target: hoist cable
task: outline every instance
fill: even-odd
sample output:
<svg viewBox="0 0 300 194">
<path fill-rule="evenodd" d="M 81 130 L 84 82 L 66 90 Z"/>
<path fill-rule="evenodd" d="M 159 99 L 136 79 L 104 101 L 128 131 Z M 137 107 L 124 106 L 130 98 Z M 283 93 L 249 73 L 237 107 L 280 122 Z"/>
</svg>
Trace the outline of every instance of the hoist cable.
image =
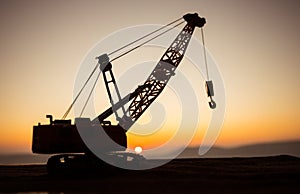
<svg viewBox="0 0 300 194">
<path fill-rule="evenodd" d="M 85 87 L 86 87 L 87 83 L 88 83 L 92 76 L 95 72 L 99 65 L 98 62 L 97 64 L 91 73 L 81 89 L 78 93 L 73 101 L 65 113 L 62 118 L 64 120 L 67 116 L 75 103 Z"/>
<path fill-rule="evenodd" d="M 137 39 L 136 40 L 129 43 L 125 45 L 120 48 L 115 50 L 108 54 L 108 56 L 109 56 L 129 46 L 149 36 L 169 26 L 181 20 L 183 18 L 180 18 L 166 25 L 162 26 L 162 27 L 147 34 Z"/>
<path fill-rule="evenodd" d="M 140 47 L 153 40 L 166 33 L 175 28 L 183 23 L 184 23 L 184 21 L 176 25 L 171 28 L 166 30 L 161 33 L 160 33 L 152 38 L 142 43 L 131 49 L 116 57 L 109 61 L 112 62 L 117 59 L 124 56 L 125 55 Z"/>
<path fill-rule="evenodd" d="M 80 116 L 81 117 L 87 105 L 90 98 L 95 87 L 101 73 L 102 72 L 99 72 L 93 85 L 93 87 L 92 87 L 87 99 L 86 100 L 86 101 L 81 111 Z"/>
<path fill-rule="evenodd" d="M 206 70 L 207 80 L 209 80 L 208 65 L 207 63 L 206 50 L 204 36 L 204 32 L 202 27 L 201 29 L 202 41 L 203 47 L 204 59 Z"/>
</svg>

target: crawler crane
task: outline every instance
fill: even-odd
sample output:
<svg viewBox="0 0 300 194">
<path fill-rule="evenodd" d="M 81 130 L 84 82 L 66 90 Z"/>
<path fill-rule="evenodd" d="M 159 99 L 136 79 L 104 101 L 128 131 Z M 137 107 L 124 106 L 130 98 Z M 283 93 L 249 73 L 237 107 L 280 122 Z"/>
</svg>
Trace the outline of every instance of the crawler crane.
<svg viewBox="0 0 300 194">
<path fill-rule="evenodd" d="M 104 54 L 96 58 L 98 62 L 92 74 L 99 69 L 102 75 L 111 105 L 111 107 L 106 110 L 97 117 L 92 120 L 88 119 L 88 126 L 92 128 L 100 124 L 102 128 L 110 138 L 120 146 L 114 147 L 103 145 L 103 152 L 121 151 L 125 151 L 127 147 L 127 140 L 126 133 L 134 124 L 151 104 L 161 93 L 172 76 L 175 75 L 175 71 L 183 58 L 194 31 L 196 27 L 202 28 L 206 22 L 205 18 L 199 17 L 197 13 L 185 15 L 181 18 L 146 35 L 137 40 L 139 41 L 163 29 L 168 29 L 117 57 L 112 59 L 108 58 L 110 54 Z M 91 159 L 93 155 L 81 138 L 76 126 L 76 121 L 73 125 L 70 120 L 65 119 L 80 93 L 76 97 L 64 116 L 63 119 L 53 120 L 52 115 L 46 115 L 50 122 L 49 124 L 39 124 L 33 127 L 33 133 L 32 152 L 39 154 L 59 154 L 50 157 L 47 164 L 48 172 L 50 173 L 55 171 L 62 170 L 67 166 L 79 166 L 83 163 L 90 163 L 86 161 L 96 161 Z M 115 60 L 167 32 L 171 28 L 165 28 L 174 25 L 176 27 L 186 21 L 186 24 L 165 52 L 149 76 L 144 83 L 136 88 L 133 92 L 122 98 L 119 91 L 112 69 L 112 62 Z M 210 99 L 209 104 L 211 108 L 215 108 L 216 104 L 211 97 L 214 95 L 212 81 L 208 80 L 206 82 L 207 95 Z M 114 126 L 106 119 L 114 113 L 118 124 Z M 112 95 L 113 92 L 117 95 L 118 101 L 114 102 Z M 122 112 L 122 117 L 117 113 L 117 109 Z M 77 157 L 75 164 L 70 161 Z M 126 103 L 130 103 L 128 108 L 124 108 Z M 114 91 L 111 91 L 112 87 Z"/>
</svg>

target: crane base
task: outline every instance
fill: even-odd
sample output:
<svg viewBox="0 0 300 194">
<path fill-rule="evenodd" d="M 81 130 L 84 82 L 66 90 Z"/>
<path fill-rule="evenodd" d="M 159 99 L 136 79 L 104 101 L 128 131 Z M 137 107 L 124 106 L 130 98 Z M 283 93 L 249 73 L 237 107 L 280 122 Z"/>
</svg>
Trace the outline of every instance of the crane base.
<svg viewBox="0 0 300 194">
<path fill-rule="evenodd" d="M 39 154 L 50 154 L 73 153 L 86 153 L 90 152 L 89 150 L 83 141 L 77 129 L 76 125 L 71 124 L 71 122 L 60 122 L 60 120 L 56 120 L 47 125 L 41 125 L 33 126 L 32 152 Z M 122 151 L 126 150 L 127 146 L 127 139 L 126 132 L 123 128 L 118 125 L 102 125 L 100 129 L 100 127 L 96 125 L 92 125 L 89 119 L 81 119 L 88 124 L 86 128 L 88 134 L 88 130 L 95 131 L 103 129 L 110 138 L 116 143 L 120 146 L 106 148 L 104 142 L 100 147 L 107 151 Z"/>
</svg>

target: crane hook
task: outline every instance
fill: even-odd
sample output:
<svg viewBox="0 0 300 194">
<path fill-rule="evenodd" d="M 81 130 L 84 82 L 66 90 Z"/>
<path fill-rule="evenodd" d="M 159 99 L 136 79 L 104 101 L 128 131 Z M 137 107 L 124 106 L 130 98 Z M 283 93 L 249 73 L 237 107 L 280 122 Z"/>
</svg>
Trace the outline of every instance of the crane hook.
<svg viewBox="0 0 300 194">
<path fill-rule="evenodd" d="M 210 102 L 208 102 L 209 105 L 211 109 L 215 109 L 216 108 L 216 104 L 214 100 L 213 101 L 212 97 L 210 97 Z"/>
<path fill-rule="evenodd" d="M 206 91 L 209 98 L 210 98 L 210 102 L 208 102 L 209 105 L 211 109 L 215 109 L 216 107 L 216 103 L 213 99 L 212 96 L 214 96 L 213 83 L 210 79 L 210 81 L 206 81 L 205 87 L 206 85 Z"/>
</svg>

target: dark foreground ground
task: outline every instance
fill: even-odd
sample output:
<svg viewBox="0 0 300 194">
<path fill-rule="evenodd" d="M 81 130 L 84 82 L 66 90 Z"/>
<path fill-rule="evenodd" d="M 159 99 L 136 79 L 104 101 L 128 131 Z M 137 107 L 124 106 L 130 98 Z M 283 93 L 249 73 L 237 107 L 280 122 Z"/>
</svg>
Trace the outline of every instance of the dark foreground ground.
<svg viewBox="0 0 300 194">
<path fill-rule="evenodd" d="M 123 171 L 104 176 L 90 175 L 54 176 L 47 175 L 46 165 L 4 166 L 0 166 L 0 192 L 24 192 L 69 193 L 87 193 L 91 192 L 104 193 L 149 193 L 153 194 L 160 193 L 241 193 L 300 193 L 300 158 L 288 156 L 277 156 L 273 157 L 247 158 L 189 159 L 180 159 L 174 160 L 163 166 L 155 169 L 140 171 Z"/>
</svg>

